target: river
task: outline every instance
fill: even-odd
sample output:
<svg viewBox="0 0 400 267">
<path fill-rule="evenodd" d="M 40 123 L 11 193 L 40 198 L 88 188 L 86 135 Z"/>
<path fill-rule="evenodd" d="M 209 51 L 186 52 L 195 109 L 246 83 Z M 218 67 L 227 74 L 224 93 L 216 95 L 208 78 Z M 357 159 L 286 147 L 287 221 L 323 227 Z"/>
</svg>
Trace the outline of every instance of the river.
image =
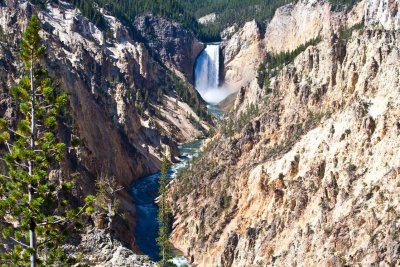
<svg viewBox="0 0 400 267">
<path fill-rule="evenodd" d="M 149 256 L 152 260 L 156 261 L 160 260 L 159 252 L 159 248 L 156 242 L 156 238 L 158 235 L 158 222 L 157 220 L 158 208 L 155 201 L 158 195 L 158 179 L 160 176 L 160 171 L 158 173 L 144 177 L 136 181 L 132 185 L 131 194 L 135 203 L 137 211 L 137 222 L 135 235 L 137 244 L 143 253 Z M 178 171 L 186 165 L 186 164 L 192 157 L 197 155 L 200 147 L 204 140 L 197 140 L 193 142 L 179 146 L 180 157 L 181 161 L 175 164 L 170 168 L 168 173 L 169 179 L 173 179 Z M 176 257 L 173 261 L 177 267 L 187 266 L 187 261 L 182 257 Z"/>
<path fill-rule="evenodd" d="M 137 244 L 141 251 L 155 261 L 160 260 L 159 252 L 159 248 L 156 242 L 158 234 L 158 222 L 157 218 L 158 212 L 158 208 L 155 201 L 158 195 L 158 180 L 161 173 L 158 173 L 141 178 L 132 184 L 131 194 L 134 200 L 137 211 L 137 222 L 135 235 Z M 230 94 L 231 90 L 224 90 L 218 87 L 219 83 L 220 49 L 219 44 L 207 44 L 206 47 L 198 57 L 195 66 L 195 88 L 199 92 L 203 99 L 212 104 L 208 105 L 208 110 L 214 114 L 217 118 L 221 118 L 223 113 L 215 104 Z M 172 181 L 179 169 L 183 168 L 190 159 L 197 154 L 203 140 L 197 140 L 193 142 L 179 146 L 180 157 L 181 161 L 170 168 L 168 176 Z M 183 257 L 175 257 L 172 262 L 179 267 L 188 266 L 187 260 Z"/>
</svg>

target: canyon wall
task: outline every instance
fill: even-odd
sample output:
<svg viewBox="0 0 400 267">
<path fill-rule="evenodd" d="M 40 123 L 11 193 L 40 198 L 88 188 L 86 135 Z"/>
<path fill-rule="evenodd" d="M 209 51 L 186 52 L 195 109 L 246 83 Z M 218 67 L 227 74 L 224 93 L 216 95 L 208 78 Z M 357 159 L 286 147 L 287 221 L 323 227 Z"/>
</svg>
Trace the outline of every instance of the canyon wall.
<svg viewBox="0 0 400 267">
<path fill-rule="evenodd" d="M 255 20 L 247 23 L 228 40 L 221 43 L 221 47 L 223 52 L 224 69 L 224 84 L 221 86 L 237 91 L 256 77 L 257 68 L 263 60 L 265 56 L 264 51 L 263 34 L 262 30 Z"/>
<path fill-rule="evenodd" d="M 72 138 L 79 138 L 80 144 L 78 148 L 68 147 L 67 159 L 62 169 L 65 176 L 74 176 L 76 183 L 75 194 L 78 201 L 88 194 L 95 194 L 95 186 L 96 178 L 101 175 L 115 176 L 118 184 L 125 188 L 119 192 L 122 213 L 126 215 L 114 221 L 113 230 L 117 238 L 123 243 L 138 252 L 134 239 L 135 219 L 135 207 L 129 195 L 131 182 L 139 177 L 158 171 L 162 157 L 166 151 L 173 161 L 178 154 L 177 143 L 189 141 L 204 135 L 208 130 L 209 123 L 195 113 L 193 107 L 205 109 L 205 104 L 185 77 L 179 78 L 173 73 L 182 71 L 174 58 L 161 62 L 146 40 L 114 17 L 102 11 L 110 27 L 109 33 L 102 31 L 82 15 L 79 10 L 67 3 L 49 4 L 43 9 L 38 9 L 26 1 L 8 0 L 0 3 L 0 44 L 1 62 L 0 69 L 2 97 L 0 103 L 1 114 L 14 120 L 14 105 L 8 94 L 9 90 L 18 80 L 23 70 L 22 65 L 18 57 L 18 43 L 31 15 L 36 14 L 41 21 L 43 29 L 41 34 L 48 49 L 43 63 L 59 88 L 68 93 L 69 103 L 67 118 L 60 118 L 60 139 L 70 145 Z M 192 58 L 201 50 L 201 44 L 190 34 L 195 52 L 185 47 L 186 43 L 181 44 Z M 178 24 L 173 24 L 175 30 L 190 35 Z M 161 25 L 167 21 L 154 17 L 153 23 Z M 178 86 L 185 95 L 180 97 L 176 92 Z M 191 115 L 196 124 L 187 117 Z M 184 97 L 192 102 L 183 102 Z"/>
<path fill-rule="evenodd" d="M 329 3 L 313 1 L 301 1 L 294 5 L 289 5 L 278 10 L 266 29 L 265 40 L 257 41 L 252 46 L 263 47 L 264 52 L 277 52 L 291 48 L 319 35 L 322 39 L 319 43 L 308 47 L 289 63 L 273 71 L 268 83 L 260 84 L 255 78 L 244 85 L 237 95 L 234 107 L 214 137 L 206 141 L 202 153 L 174 184 L 170 194 L 175 220 L 171 242 L 191 260 L 193 266 L 349 266 L 358 265 L 395 266 L 400 264 L 400 211 L 399 207 L 400 149 L 400 48 L 398 26 L 398 1 L 361 1 L 348 12 L 331 13 Z M 251 104 L 255 106 L 250 118 L 242 117 Z M 298 20 L 306 20 L 316 27 L 308 27 Z M 350 31 L 350 37 L 339 33 L 344 29 Z M 238 127 L 240 119 L 244 127 Z M 305 16 L 303 12 L 315 15 Z"/>
<path fill-rule="evenodd" d="M 135 19 L 135 25 L 148 44 L 151 52 L 157 55 L 157 58 L 173 71 L 176 71 L 180 76 L 184 76 L 194 85 L 194 79 L 193 75 L 195 62 L 197 57 L 204 47 L 204 45 L 197 40 L 193 33 L 185 29 L 179 24 L 160 17 L 156 17 L 150 14 L 146 14 Z"/>
<path fill-rule="evenodd" d="M 264 61 L 267 51 L 271 53 L 277 53 L 285 51 L 289 52 L 310 40 L 319 37 L 328 37 L 342 25 L 351 26 L 360 22 L 364 15 L 366 6 L 363 4 L 358 4 L 349 13 L 341 12 L 331 12 L 331 6 L 328 2 L 320 1 L 310 1 L 305 0 L 299 1 L 295 4 L 289 4 L 278 9 L 271 20 L 265 22 L 265 26 L 261 25 L 254 21 L 247 23 L 240 29 L 228 40 L 222 42 L 222 48 L 224 52 L 225 64 L 225 86 L 237 90 L 244 86 L 246 86 L 257 77 L 257 70 L 259 65 Z M 378 18 L 371 14 L 371 21 Z M 368 11 L 371 13 L 375 11 Z"/>
</svg>

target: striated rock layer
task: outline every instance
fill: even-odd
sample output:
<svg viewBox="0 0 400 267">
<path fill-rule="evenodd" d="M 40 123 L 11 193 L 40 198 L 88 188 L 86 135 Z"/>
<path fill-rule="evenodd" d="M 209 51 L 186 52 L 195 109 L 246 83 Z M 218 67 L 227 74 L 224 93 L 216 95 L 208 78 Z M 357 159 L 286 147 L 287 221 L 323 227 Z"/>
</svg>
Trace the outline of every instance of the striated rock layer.
<svg viewBox="0 0 400 267">
<path fill-rule="evenodd" d="M 276 17 L 286 10 L 296 10 L 305 4 L 313 15 L 322 10 L 331 17 L 342 16 L 337 25 L 313 24 L 328 27 L 319 44 L 309 47 L 270 78 L 270 83 L 261 87 L 255 78 L 242 88 L 238 94 L 229 120 L 240 120 L 239 113 L 246 111 L 251 103 L 259 108 L 243 127 L 232 132 L 223 127 L 213 138 L 207 141 L 202 153 L 171 188 L 171 201 L 175 218 L 172 243 L 187 255 L 193 266 L 394 266 L 400 265 L 400 160 L 400 36 L 396 26 L 399 16 L 392 6 L 398 6 L 398 1 L 387 5 L 367 0 L 359 3 L 350 13 L 333 14 L 326 3 L 300 3 L 278 10 Z M 289 20 L 279 21 L 275 16 L 270 24 L 285 24 L 281 32 L 296 33 L 293 41 L 299 43 L 315 37 L 314 31 L 304 32 Z M 350 26 L 359 21 L 361 11 L 365 26 L 353 30 L 350 38 L 339 38 L 338 26 Z M 291 38 L 287 34 L 283 41 L 290 44 Z M 282 42 L 277 35 L 275 44 Z M 274 29 L 266 29 L 266 35 Z"/>
<path fill-rule="evenodd" d="M 273 18 L 269 21 L 265 22 L 267 28 L 265 29 L 254 21 L 246 23 L 244 27 L 236 32 L 230 39 L 222 43 L 225 62 L 225 77 L 224 79 L 226 87 L 238 90 L 242 87 L 247 85 L 256 78 L 258 65 L 263 62 L 266 56 L 266 52 L 277 53 L 284 51 L 291 51 L 310 40 L 319 37 L 328 37 L 342 25 L 346 25 L 350 26 L 361 21 L 365 14 L 375 12 L 365 10 L 364 4 L 358 4 L 347 14 L 343 12 L 336 13 L 331 11 L 331 7 L 329 3 L 324 1 L 310 1 L 304 0 L 299 1 L 295 4 L 290 4 L 277 9 Z M 372 21 L 379 19 L 371 15 L 369 20 Z"/>
<path fill-rule="evenodd" d="M 252 21 L 245 24 L 243 28 L 233 35 L 228 41 L 224 41 L 221 45 L 223 53 L 224 65 L 224 82 L 223 86 L 233 90 L 237 90 L 244 86 L 253 79 L 255 78 L 258 66 L 262 61 L 265 56 L 264 53 L 264 44 L 261 42 L 263 35 L 262 31 L 256 21 Z"/>
</svg>

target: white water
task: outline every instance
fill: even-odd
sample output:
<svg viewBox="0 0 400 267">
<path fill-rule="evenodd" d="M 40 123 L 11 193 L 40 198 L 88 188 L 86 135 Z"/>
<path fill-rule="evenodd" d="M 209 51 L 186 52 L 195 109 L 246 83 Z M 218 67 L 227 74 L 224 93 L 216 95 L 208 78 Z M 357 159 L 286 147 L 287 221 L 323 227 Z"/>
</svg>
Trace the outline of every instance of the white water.
<svg viewBox="0 0 400 267">
<path fill-rule="evenodd" d="M 223 100 L 227 96 L 231 93 L 231 91 L 223 88 L 219 88 L 219 80 L 220 52 L 220 48 L 218 44 L 208 44 L 199 56 L 196 61 L 195 70 L 195 87 L 205 101 L 212 104 L 216 104 Z"/>
<path fill-rule="evenodd" d="M 187 259 L 181 256 L 182 257 L 176 257 L 169 261 L 171 262 L 177 267 L 189 267 L 189 263 L 188 263 Z"/>
<path fill-rule="evenodd" d="M 195 86 L 198 91 L 201 95 L 205 94 L 209 89 L 216 88 L 218 87 L 219 77 L 219 44 L 208 44 L 202 52 L 198 58 L 196 62 L 195 73 Z"/>
</svg>

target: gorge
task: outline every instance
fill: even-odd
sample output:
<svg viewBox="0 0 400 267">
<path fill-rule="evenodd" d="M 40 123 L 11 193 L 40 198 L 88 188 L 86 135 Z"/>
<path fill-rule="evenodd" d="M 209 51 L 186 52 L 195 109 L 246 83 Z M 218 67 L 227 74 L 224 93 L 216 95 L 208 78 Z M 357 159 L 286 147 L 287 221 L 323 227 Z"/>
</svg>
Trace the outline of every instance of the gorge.
<svg viewBox="0 0 400 267">
<path fill-rule="evenodd" d="M 160 172 L 141 178 L 132 184 L 131 194 L 133 198 L 137 212 L 136 235 L 136 241 L 141 251 L 155 261 L 160 260 L 160 250 L 156 240 L 158 236 L 159 226 L 157 217 L 158 213 L 157 201 L 159 189 L 159 182 Z M 218 44 L 206 44 L 206 47 L 198 56 L 195 63 L 195 71 L 194 75 L 195 87 L 204 100 L 211 104 L 220 102 L 225 96 L 223 91 L 219 88 L 219 68 L 220 48 Z M 174 164 L 168 171 L 168 179 L 171 184 L 178 172 L 189 164 L 193 157 L 197 157 L 203 140 L 199 139 L 179 146 L 179 162 Z M 182 257 L 176 257 L 171 260 L 179 267 L 188 265 L 188 261 Z M 210 109 L 214 116 L 221 117 L 221 111 L 214 104 Z"/>
<path fill-rule="evenodd" d="M 57 115 L 56 139 L 66 144 L 64 160 L 45 177 L 57 183 L 58 196 L 63 197 L 63 185 L 73 183 L 68 199 L 74 207 L 84 206 L 87 195 L 94 195 L 93 213 L 82 217 L 83 227 L 71 230 L 61 249 L 85 266 L 159 266 L 160 249 L 156 242 L 158 231 L 157 213 L 158 181 L 161 162 L 165 156 L 171 163 L 167 198 L 173 220 L 169 239 L 175 255 L 171 262 L 177 266 L 211 267 L 294 266 L 400 266 L 400 0 L 327 0 L 273 1 L 267 4 L 262 0 L 200 1 L 125 1 L 98 0 L 78 1 L 6 0 L 0 2 L 0 114 L 11 125 L 17 124 L 19 104 L 12 99 L 10 90 L 24 73 L 24 67 L 19 59 L 19 42 L 32 14 L 39 18 L 42 29 L 40 33 L 47 51 L 41 63 L 57 87 L 68 95 L 67 112 Z M 99 182 L 104 177 L 112 178 L 112 187 L 119 190 L 108 201 L 114 205 L 111 210 L 101 206 Z M 9 225 L 18 226 L 11 215 L 0 219 L 0 256 L 15 244 L 2 233 Z M 0 202 L 8 198 L 3 192 L 8 187 L 0 183 Z M 1 174 L 7 176 L 4 164 L 0 164 Z M 213 14 L 213 20 L 203 20 L 209 14 Z M 8 151 L 1 143 L 0 152 Z"/>
<path fill-rule="evenodd" d="M 230 113 L 215 135 L 208 140 L 204 153 L 171 188 L 171 197 L 175 218 L 175 223 L 171 238 L 174 245 L 188 256 L 193 266 L 330 266 L 377 265 L 390 266 L 399 264 L 399 197 L 399 93 L 399 45 L 398 40 L 399 2 L 373 1 L 359 1 L 348 11 L 333 11 L 330 3 L 317 1 L 302 1 L 279 8 L 264 30 L 254 22 L 247 23 L 224 44 L 226 81 L 234 84 L 250 77 L 239 90 Z M 240 68 L 265 62 L 265 69 L 259 68 L 245 76 Z"/>
<path fill-rule="evenodd" d="M 155 261 L 160 261 L 160 250 L 156 241 L 158 234 L 159 228 L 157 220 L 158 212 L 158 208 L 156 202 L 158 196 L 159 182 L 158 180 L 161 174 L 159 172 L 149 176 L 143 177 L 136 181 L 132 185 L 131 193 L 137 210 L 136 239 L 138 246 L 143 253 L 148 256 Z M 168 178 L 171 183 L 175 177 L 177 172 L 181 169 L 194 157 L 198 156 L 198 151 L 202 143 L 202 140 L 197 140 L 186 144 L 179 146 L 180 162 L 175 164 L 170 169 L 168 172 Z M 171 260 L 179 267 L 187 266 L 187 261 L 183 257 L 176 256 Z"/>
</svg>

